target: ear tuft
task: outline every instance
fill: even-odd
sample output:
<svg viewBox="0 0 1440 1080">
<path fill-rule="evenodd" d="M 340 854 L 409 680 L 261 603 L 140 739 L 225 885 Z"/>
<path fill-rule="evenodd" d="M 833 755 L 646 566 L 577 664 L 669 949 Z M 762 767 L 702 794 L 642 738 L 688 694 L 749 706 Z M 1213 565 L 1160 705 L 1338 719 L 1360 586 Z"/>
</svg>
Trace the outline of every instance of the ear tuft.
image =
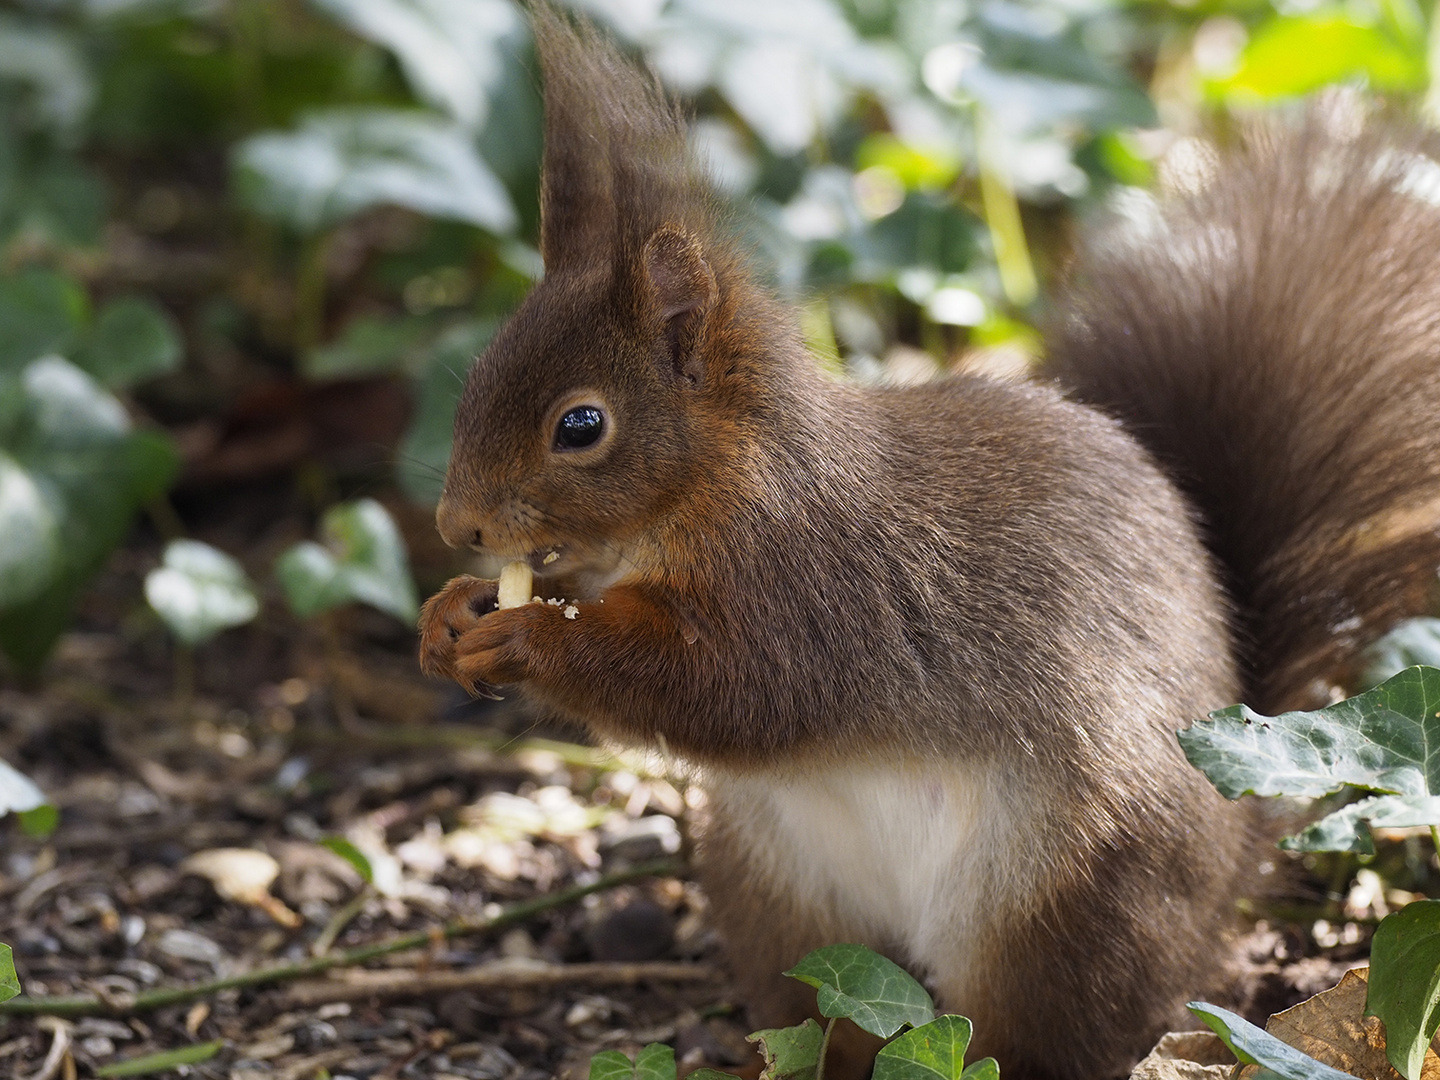
<svg viewBox="0 0 1440 1080">
<path fill-rule="evenodd" d="M 645 244 L 643 263 L 651 294 L 664 320 L 669 321 L 693 312 L 702 312 L 710 303 L 716 292 L 715 277 L 704 257 L 700 243 L 690 234 L 673 225 L 665 225 L 654 232 Z"/>
</svg>

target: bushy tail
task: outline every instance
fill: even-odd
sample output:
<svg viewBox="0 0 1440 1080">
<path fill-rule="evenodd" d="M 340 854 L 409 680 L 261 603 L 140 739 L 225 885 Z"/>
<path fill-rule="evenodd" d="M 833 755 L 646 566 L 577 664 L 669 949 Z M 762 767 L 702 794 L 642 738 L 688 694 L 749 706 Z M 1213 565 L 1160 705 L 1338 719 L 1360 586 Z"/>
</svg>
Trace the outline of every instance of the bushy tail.
<svg viewBox="0 0 1440 1080">
<path fill-rule="evenodd" d="M 1148 203 L 1140 199 L 1094 235 L 1078 259 L 1049 339 L 1049 371 L 1077 397 L 1113 413 L 1158 457 L 1192 498 L 1234 599 L 1247 703 L 1267 711 L 1314 704 L 1331 685 L 1346 683 L 1360 650 L 1399 619 L 1428 609 L 1440 561 L 1440 161 L 1434 139 L 1393 124 L 1362 121 L 1354 100 L 1331 102 L 1296 122 L 1256 129 L 1231 151 L 1197 155 L 1182 183 L 1189 193 Z"/>
</svg>

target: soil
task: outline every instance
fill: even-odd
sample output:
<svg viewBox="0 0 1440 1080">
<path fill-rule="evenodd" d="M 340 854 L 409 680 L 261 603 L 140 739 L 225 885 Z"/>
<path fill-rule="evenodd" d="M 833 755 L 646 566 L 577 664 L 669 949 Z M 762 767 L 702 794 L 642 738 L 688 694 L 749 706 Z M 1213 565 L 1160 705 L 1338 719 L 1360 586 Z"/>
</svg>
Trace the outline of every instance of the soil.
<svg viewBox="0 0 1440 1080">
<path fill-rule="evenodd" d="M 27 838 L 10 817 L 0 864 L 0 940 L 11 944 L 26 995 L 97 994 L 104 1016 L 0 1017 L 0 1075 L 41 1079 L 80 1076 L 147 1053 L 224 1040 L 212 1058 L 185 1068 L 190 1075 L 248 1080 L 325 1077 L 520 1080 L 583 1075 L 596 1050 L 670 1041 L 683 1065 L 757 1070 L 700 890 L 685 875 L 689 829 L 704 796 L 654 760 L 618 760 L 530 713 L 521 702 L 477 703 L 417 672 L 412 629 L 360 607 L 308 625 L 294 620 L 271 590 L 260 619 L 197 650 L 192 697 L 181 693 L 187 670 L 143 600 L 142 576 L 158 563 L 162 538 L 147 524 L 111 562 L 38 682 L 0 681 L 0 756 L 34 778 L 60 808 L 60 824 L 48 838 Z M 1426 843 L 1397 838 L 1358 880 L 1354 861 L 1332 859 L 1289 868 L 1280 897 L 1250 910 L 1238 1004 L 1254 1021 L 1329 986 L 1365 956 L 1370 928 L 1387 907 L 1432 884 Z M 265 582 L 275 553 L 313 528 L 313 514 L 293 495 L 242 484 L 179 507 L 196 536 L 244 556 L 255 580 Z M 296 981 L 227 989 L 161 1008 L 137 1008 L 135 996 L 374 944 L 413 932 L 420 945 Z M 550 907 L 495 932 L 440 935 L 448 920 L 484 921 L 503 905 L 549 897 L 656 858 L 674 869 Z M 221 894 L 193 856 L 230 848 L 255 849 L 273 858 L 279 876 L 257 895 Z M 433 589 L 458 568 L 434 543 L 426 516 L 394 501 L 423 589 Z"/>
</svg>

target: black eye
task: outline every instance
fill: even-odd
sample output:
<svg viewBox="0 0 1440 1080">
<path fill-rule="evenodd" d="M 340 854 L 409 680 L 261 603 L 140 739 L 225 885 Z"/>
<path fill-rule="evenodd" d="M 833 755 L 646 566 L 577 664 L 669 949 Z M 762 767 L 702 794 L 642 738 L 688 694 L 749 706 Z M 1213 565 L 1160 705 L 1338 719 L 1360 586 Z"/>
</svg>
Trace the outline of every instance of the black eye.
<svg viewBox="0 0 1440 1080">
<path fill-rule="evenodd" d="M 557 449 L 582 449 L 592 445 L 598 441 L 604 430 L 604 416 L 600 409 L 593 406 L 579 406 L 568 411 L 561 417 L 556 430 L 555 443 Z"/>
</svg>

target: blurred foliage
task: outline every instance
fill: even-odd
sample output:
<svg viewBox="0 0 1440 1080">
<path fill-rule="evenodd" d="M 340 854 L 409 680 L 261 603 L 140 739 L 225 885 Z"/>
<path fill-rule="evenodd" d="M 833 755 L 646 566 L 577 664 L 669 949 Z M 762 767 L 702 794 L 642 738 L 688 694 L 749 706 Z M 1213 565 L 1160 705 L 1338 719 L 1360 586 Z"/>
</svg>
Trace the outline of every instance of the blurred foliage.
<svg viewBox="0 0 1440 1080">
<path fill-rule="evenodd" d="M 463 369 L 541 271 L 535 245 L 541 110 L 524 18 L 514 0 L 13 0 L 0 15 L 0 648 L 24 669 L 43 661 L 86 580 L 177 473 L 170 429 L 227 410 L 258 386 L 329 387 L 379 379 L 409 402 L 389 477 L 421 504 L 436 499 Z M 1034 350 L 1044 288 L 1069 243 L 1070 223 L 1127 186 L 1149 184 L 1167 147 L 1237 112 L 1344 83 L 1431 107 L 1432 5 L 1411 0 L 785 0 L 569 0 L 650 61 L 695 110 L 694 139 L 779 290 L 806 301 L 802 328 L 818 353 L 856 378 L 905 377 L 925 349 L 940 366 L 1021 365 Z"/>
</svg>

